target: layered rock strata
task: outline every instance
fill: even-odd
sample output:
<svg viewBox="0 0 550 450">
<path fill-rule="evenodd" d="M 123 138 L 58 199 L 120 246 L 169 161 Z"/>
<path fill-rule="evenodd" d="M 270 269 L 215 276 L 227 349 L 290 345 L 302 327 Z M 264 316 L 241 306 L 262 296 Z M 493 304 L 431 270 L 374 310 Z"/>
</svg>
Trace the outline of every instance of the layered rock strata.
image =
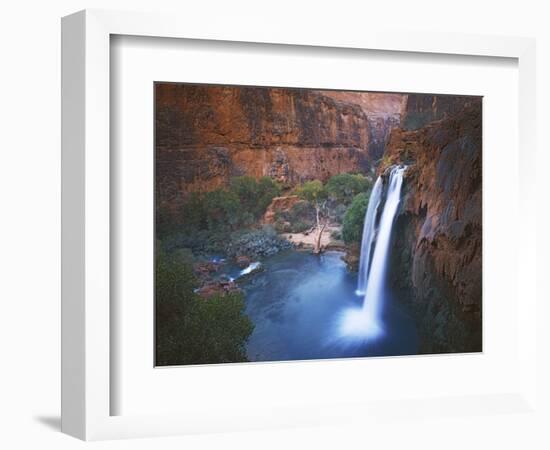
<svg viewBox="0 0 550 450">
<path fill-rule="evenodd" d="M 242 175 L 269 176 L 289 187 L 311 179 L 327 180 L 333 175 L 344 172 L 367 172 L 373 169 L 392 128 L 397 124 L 404 104 L 402 94 L 391 95 L 281 88 L 242 87 L 157 83 L 155 87 L 155 141 L 157 206 L 174 209 L 189 192 L 204 192 L 226 185 L 230 177 Z M 389 109 L 388 114 L 381 112 L 383 108 Z"/>
</svg>

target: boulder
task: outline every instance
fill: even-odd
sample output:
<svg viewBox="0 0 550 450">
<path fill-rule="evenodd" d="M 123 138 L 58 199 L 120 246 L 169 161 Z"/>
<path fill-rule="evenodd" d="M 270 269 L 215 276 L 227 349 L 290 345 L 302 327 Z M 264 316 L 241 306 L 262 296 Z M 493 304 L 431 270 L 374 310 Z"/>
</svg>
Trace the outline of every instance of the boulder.
<svg viewBox="0 0 550 450">
<path fill-rule="evenodd" d="M 196 292 L 199 296 L 203 298 L 207 298 L 211 297 L 215 295 L 221 295 L 223 296 L 235 292 L 240 292 L 240 290 L 234 282 L 230 280 L 219 280 L 217 281 L 213 281 L 206 284 L 197 290 Z"/>
<path fill-rule="evenodd" d="M 216 262 L 210 261 L 206 261 L 208 262 L 198 262 L 193 265 L 193 269 L 196 274 L 201 275 L 208 275 L 212 273 L 217 272 L 221 266 L 221 264 Z"/>
<path fill-rule="evenodd" d="M 240 255 L 235 258 L 235 260 L 237 265 L 242 269 L 243 269 L 248 266 L 249 266 L 251 261 L 249 257 L 244 255 Z"/>
</svg>

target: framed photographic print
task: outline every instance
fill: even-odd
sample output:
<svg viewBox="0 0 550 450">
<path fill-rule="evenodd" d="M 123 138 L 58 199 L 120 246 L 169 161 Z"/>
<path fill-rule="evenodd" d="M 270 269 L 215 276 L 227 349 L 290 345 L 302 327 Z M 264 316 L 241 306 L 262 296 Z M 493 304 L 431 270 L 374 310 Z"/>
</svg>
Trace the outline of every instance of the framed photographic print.
<svg viewBox="0 0 550 450">
<path fill-rule="evenodd" d="M 155 312 L 156 366 L 294 360 L 482 351 L 482 97 L 387 93 L 156 82 L 155 87 Z"/>
<path fill-rule="evenodd" d="M 288 32 L 227 27 L 207 32 L 189 18 L 86 10 L 63 19 L 63 431 L 83 439 L 103 439 L 317 424 L 333 424 L 419 414 L 489 415 L 505 409 L 521 414 L 529 410 L 536 395 L 536 296 L 531 265 L 536 239 L 527 231 L 535 222 L 530 171 L 533 166 L 534 43 L 529 39 L 432 34 L 358 33 L 328 36 L 318 30 Z"/>
</svg>

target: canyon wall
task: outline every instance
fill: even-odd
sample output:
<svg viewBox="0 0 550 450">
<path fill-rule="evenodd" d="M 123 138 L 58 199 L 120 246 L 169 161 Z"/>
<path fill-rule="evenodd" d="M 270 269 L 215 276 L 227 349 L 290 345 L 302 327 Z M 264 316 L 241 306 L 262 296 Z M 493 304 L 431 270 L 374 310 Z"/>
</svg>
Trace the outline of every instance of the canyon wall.
<svg viewBox="0 0 550 450">
<path fill-rule="evenodd" d="M 369 157 L 374 161 L 378 161 L 383 155 L 391 133 L 393 129 L 400 126 L 401 118 L 400 114 L 373 114 L 368 116 L 367 120 L 368 122 L 369 144 L 368 151 Z"/>
<path fill-rule="evenodd" d="M 412 94 L 408 94 L 405 107 L 403 113 L 403 120 L 400 127 L 406 130 L 416 130 L 432 122 L 456 115 L 466 108 L 476 104 L 481 97 L 450 95 Z"/>
<path fill-rule="evenodd" d="M 366 173 L 372 170 L 393 127 L 399 123 L 400 114 L 405 104 L 401 94 L 379 94 L 280 88 L 239 87 L 157 83 L 155 87 L 155 122 L 156 190 L 158 207 L 175 208 L 189 191 L 207 191 L 226 185 L 231 177 L 240 175 L 271 176 L 284 185 L 292 186 L 307 180 L 318 179 L 325 181 L 333 175 L 344 172 L 357 172 Z"/>
<path fill-rule="evenodd" d="M 419 331 L 422 344 L 421 351 L 428 353 L 481 351 L 482 269 L 482 119 L 481 97 L 454 97 L 447 104 L 440 98 L 432 99 L 432 105 L 438 105 L 439 109 L 430 112 L 427 104 L 410 95 L 411 103 L 407 105 L 408 114 L 414 114 L 418 109 L 423 117 L 441 117 L 415 130 L 396 129 L 392 133 L 385 153 L 385 165 L 400 163 L 408 164 L 403 189 L 403 197 L 395 226 L 395 241 L 390 279 L 394 287 L 405 295 L 412 295 L 411 303 L 420 324 Z"/>
</svg>

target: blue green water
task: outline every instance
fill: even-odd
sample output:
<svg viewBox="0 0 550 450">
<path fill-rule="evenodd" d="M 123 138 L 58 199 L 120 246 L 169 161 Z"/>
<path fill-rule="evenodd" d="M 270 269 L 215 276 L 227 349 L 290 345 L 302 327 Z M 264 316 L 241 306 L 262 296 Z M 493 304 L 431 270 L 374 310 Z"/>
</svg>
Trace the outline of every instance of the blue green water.
<svg viewBox="0 0 550 450">
<path fill-rule="evenodd" d="M 364 299 L 354 294 L 357 287 L 357 274 L 349 272 L 341 258 L 342 252 L 327 252 L 319 256 L 304 252 L 288 251 L 262 261 L 265 270 L 253 276 L 242 286 L 246 293 L 246 312 L 256 326 L 247 344 L 247 354 L 250 361 L 275 361 L 417 354 L 418 341 L 414 321 L 404 311 L 388 291 L 384 296 L 381 315 L 383 331 L 380 335 L 367 341 L 342 334 L 342 317 L 351 309 L 361 308 Z"/>
</svg>

